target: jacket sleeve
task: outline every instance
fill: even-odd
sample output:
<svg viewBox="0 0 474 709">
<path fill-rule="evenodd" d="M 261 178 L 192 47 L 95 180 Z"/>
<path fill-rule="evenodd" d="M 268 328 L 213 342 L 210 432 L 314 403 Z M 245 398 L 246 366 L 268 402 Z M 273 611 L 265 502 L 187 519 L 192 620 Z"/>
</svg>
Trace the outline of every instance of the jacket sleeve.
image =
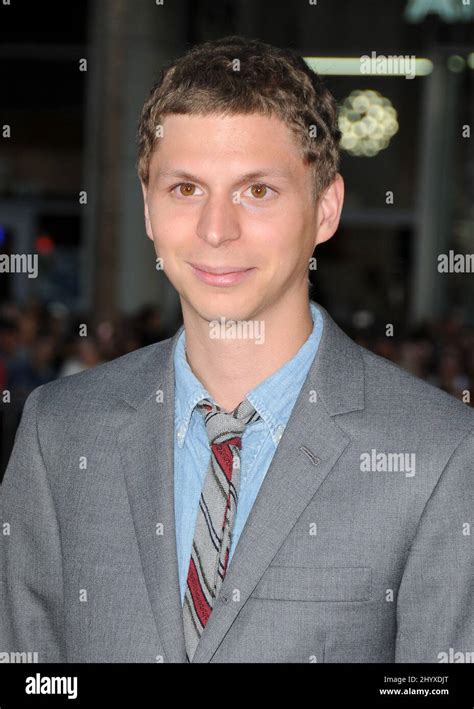
<svg viewBox="0 0 474 709">
<path fill-rule="evenodd" d="M 408 556 L 397 597 L 397 628 L 395 654 L 395 663 L 413 662 L 432 663 L 462 661 L 467 662 L 474 650 L 474 436 L 472 432 L 464 437 L 451 456 L 425 506 Z"/>
<path fill-rule="evenodd" d="M 63 588 L 61 543 L 58 522 L 38 436 L 37 421 L 37 409 L 43 385 L 31 392 L 25 403 L 11 455 L 0 491 L 0 653 L 37 653 L 37 662 L 65 662 L 63 630 Z"/>
</svg>

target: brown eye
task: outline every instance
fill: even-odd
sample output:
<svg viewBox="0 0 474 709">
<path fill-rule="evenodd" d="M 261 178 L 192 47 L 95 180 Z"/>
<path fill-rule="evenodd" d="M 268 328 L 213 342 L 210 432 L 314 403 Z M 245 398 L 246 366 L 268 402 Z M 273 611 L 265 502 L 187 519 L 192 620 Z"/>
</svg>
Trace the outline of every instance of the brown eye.
<svg viewBox="0 0 474 709">
<path fill-rule="evenodd" d="M 256 184 L 251 186 L 252 193 L 254 197 L 261 198 L 265 196 L 267 191 L 267 187 L 265 185 L 261 184 Z"/>
<path fill-rule="evenodd" d="M 194 192 L 192 191 L 195 189 L 195 185 L 191 183 L 181 183 L 179 186 L 181 194 L 184 196 L 192 196 Z"/>
</svg>

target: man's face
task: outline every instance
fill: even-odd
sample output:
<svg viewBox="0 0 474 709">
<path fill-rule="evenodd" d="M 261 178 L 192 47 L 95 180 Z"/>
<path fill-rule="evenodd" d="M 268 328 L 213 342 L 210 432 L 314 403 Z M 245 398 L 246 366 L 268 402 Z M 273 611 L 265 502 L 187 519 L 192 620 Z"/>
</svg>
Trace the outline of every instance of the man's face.
<svg viewBox="0 0 474 709">
<path fill-rule="evenodd" d="M 223 317 L 235 320 L 254 319 L 267 308 L 295 294 L 295 288 L 307 294 L 308 261 L 318 239 L 317 211 L 313 200 L 310 168 L 304 164 L 292 133 L 281 120 L 256 114 L 194 116 L 173 114 L 163 119 L 163 133 L 151 158 L 148 189 L 143 185 L 147 236 L 154 241 L 156 254 L 163 259 L 163 269 L 180 296 L 183 309 L 190 309 L 208 321 Z M 231 272 L 235 269 L 248 269 L 238 275 L 207 275 L 195 266 Z"/>
</svg>

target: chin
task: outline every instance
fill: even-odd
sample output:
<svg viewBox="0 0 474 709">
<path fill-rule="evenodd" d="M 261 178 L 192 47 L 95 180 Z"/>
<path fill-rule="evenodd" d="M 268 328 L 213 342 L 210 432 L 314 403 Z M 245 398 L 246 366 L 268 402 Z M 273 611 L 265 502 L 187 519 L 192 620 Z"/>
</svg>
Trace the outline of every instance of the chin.
<svg viewBox="0 0 474 709">
<path fill-rule="evenodd" d="M 191 305 L 194 310 L 204 319 L 209 322 L 224 318 L 227 320 L 246 320 L 250 318 L 256 307 L 256 300 L 253 293 L 251 299 L 243 293 L 238 295 L 227 292 L 222 294 L 210 292 L 206 294 L 200 293 L 198 294 L 194 293 L 185 298 Z"/>
</svg>

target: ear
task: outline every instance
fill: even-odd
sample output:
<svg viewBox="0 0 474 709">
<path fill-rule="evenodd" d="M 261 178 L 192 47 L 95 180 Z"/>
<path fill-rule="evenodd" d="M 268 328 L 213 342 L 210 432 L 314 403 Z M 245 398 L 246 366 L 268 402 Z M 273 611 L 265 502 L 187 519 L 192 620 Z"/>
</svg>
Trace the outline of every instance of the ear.
<svg viewBox="0 0 474 709">
<path fill-rule="evenodd" d="M 330 239 L 334 234 L 338 227 L 342 210 L 344 198 L 344 182 L 342 176 L 338 173 L 333 181 L 322 194 L 318 200 L 317 215 L 318 223 L 314 246 Z"/>
<path fill-rule="evenodd" d="M 144 203 L 144 208 L 145 226 L 147 235 L 153 242 L 153 236 L 149 214 L 148 201 L 148 196 L 147 198 L 148 191 L 147 186 L 140 180 L 143 195 Z"/>
</svg>

